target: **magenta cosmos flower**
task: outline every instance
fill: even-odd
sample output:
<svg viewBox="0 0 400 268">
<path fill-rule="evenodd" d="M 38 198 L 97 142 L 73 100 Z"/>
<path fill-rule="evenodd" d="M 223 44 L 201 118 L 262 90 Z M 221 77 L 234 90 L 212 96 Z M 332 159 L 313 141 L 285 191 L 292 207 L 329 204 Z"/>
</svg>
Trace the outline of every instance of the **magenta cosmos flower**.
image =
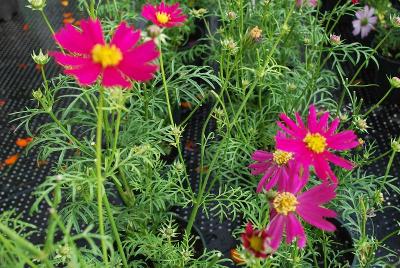
<svg viewBox="0 0 400 268">
<path fill-rule="evenodd" d="M 336 197 L 335 191 L 336 185 L 327 185 L 326 183 L 316 186 L 305 192 L 301 193 L 301 190 L 308 180 L 300 177 L 298 171 L 294 170 L 290 170 L 288 182 L 280 189 L 272 202 L 271 213 L 271 220 L 269 224 L 267 233 L 271 238 L 270 246 L 274 249 L 278 248 L 281 242 L 284 231 L 286 235 L 286 243 L 291 243 L 296 237 L 298 247 L 303 248 L 306 243 L 306 236 L 302 225 L 298 217 L 302 218 L 306 222 L 320 229 L 327 231 L 335 231 L 335 226 L 324 218 L 329 217 L 335 217 L 336 213 L 332 210 L 322 207 L 322 205 L 330 201 Z"/>
<path fill-rule="evenodd" d="M 171 5 L 166 5 L 163 0 L 158 6 L 154 6 L 150 4 L 144 5 L 142 9 L 142 16 L 148 20 L 152 21 L 155 24 L 161 27 L 169 28 L 182 25 L 186 21 L 187 17 L 183 14 L 181 9 L 179 7 L 179 3 Z"/>
<path fill-rule="evenodd" d="M 258 150 L 253 153 L 252 159 L 257 162 L 249 165 L 252 175 L 263 175 L 258 185 L 257 189 L 257 193 L 261 192 L 264 188 L 267 192 L 273 187 L 278 184 L 278 188 L 283 185 L 287 179 L 288 173 L 288 168 L 297 168 L 293 160 L 293 153 L 280 150 L 275 150 L 273 153 L 260 150 Z"/>
<path fill-rule="evenodd" d="M 52 52 L 51 54 L 59 64 L 65 66 L 65 73 L 74 76 L 81 85 L 90 85 L 96 82 L 100 76 L 101 82 L 103 86 L 108 87 L 116 86 L 127 87 L 131 87 L 131 80 L 142 81 L 146 81 L 152 79 L 158 66 L 150 63 L 160 55 L 153 40 L 137 46 L 140 36 L 140 31 L 136 31 L 123 22 L 117 28 L 109 44 L 106 44 L 101 24 L 98 20 L 93 20 L 90 19 L 81 21 L 81 31 L 69 24 L 53 36 L 58 44 L 65 49 L 68 53 Z"/>
<path fill-rule="evenodd" d="M 274 250 L 270 247 L 269 242 L 270 242 L 270 238 L 268 235 L 266 230 L 255 230 L 252 224 L 251 223 L 247 223 L 245 230 L 245 231 L 241 236 L 243 245 L 245 249 L 252 253 L 255 257 L 260 258 L 266 258 L 274 252 Z"/>
<path fill-rule="evenodd" d="M 305 3 L 312 7 L 316 7 L 318 4 L 318 0 L 296 0 L 296 3 L 297 7 L 300 7 Z"/>
<path fill-rule="evenodd" d="M 366 5 L 363 10 L 357 11 L 355 15 L 356 19 L 352 21 L 353 27 L 354 29 L 352 33 L 355 36 L 361 33 L 361 38 L 363 38 L 367 36 L 374 27 L 377 22 L 377 18 L 374 14 L 375 10 Z"/>
<path fill-rule="evenodd" d="M 329 126 L 328 122 L 330 114 L 326 111 L 318 121 L 315 107 L 312 104 L 309 109 L 309 114 L 306 126 L 298 113 L 295 113 L 297 122 L 292 121 L 286 114 L 281 114 L 280 118 L 283 122 L 276 123 L 283 131 L 275 137 L 276 141 L 276 149 L 294 153 L 294 157 L 296 162 L 301 164 L 305 170 L 309 170 L 310 165 L 314 167 L 315 172 L 320 179 L 325 180 L 329 177 L 337 184 L 337 179 L 330 166 L 330 162 L 336 165 L 349 170 L 353 169 L 353 163 L 334 154 L 332 150 L 342 151 L 351 149 L 359 145 L 357 137 L 353 131 L 348 130 L 336 133 L 340 121 L 337 117 Z"/>
</svg>

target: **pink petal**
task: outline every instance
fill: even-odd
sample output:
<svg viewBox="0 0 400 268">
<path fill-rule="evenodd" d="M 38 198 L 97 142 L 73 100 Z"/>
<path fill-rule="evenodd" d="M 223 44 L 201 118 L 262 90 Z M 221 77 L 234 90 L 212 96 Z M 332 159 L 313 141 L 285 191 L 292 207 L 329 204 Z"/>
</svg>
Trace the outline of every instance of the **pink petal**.
<svg viewBox="0 0 400 268">
<path fill-rule="evenodd" d="M 135 31 L 133 27 L 129 27 L 125 22 L 122 22 L 118 27 L 115 33 L 114 34 L 110 44 L 112 45 L 116 45 L 122 52 L 124 52 L 132 48 L 138 41 L 140 37 L 140 31 Z"/>
<path fill-rule="evenodd" d="M 101 21 L 97 20 L 87 19 L 89 20 L 81 20 L 82 35 L 87 39 L 91 41 L 93 45 L 97 44 L 101 44 L 103 45 L 105 44 L 102 27 L 100 22 Z"/>
<path fill-rule="evenodd" d="M 309 109 L 309 113 L 307 121 L 310 132 L 311 132 L 313 133 L 317 131 L 317 120 L 316 109 L 314 105 L 310 105 Z"/>
<path fill-rule="evenodd" d="M 273 249 L 277 249 L 279 246 L 281 242 L 283 234 L 283 232 L 286 222 L 287 217 L 280 214 L 277 214 L 271 221 L 269 225 L 267 230 L 268 234 L 271 238 L 271 242 L 270 245 Z"/>
<path fill-rule="evenodd" d="M 104 70 L 103 75 L 102 85 L 105 87 L 109 87 L 120 86 L 126 88 L 130 87 L 131 85 L 131 83 L 126 80 L 122 75 L 122 74 L 118 69 L 109 67 Z"/>
<path fill-rule="evenodd" d="M 60 44 L 60 46 L 69 51 L 73 53 L 84 54 L 91 54 L 94 45 L 93 41 L 89 39 L 82 35 L 82 33 L 72 26 L 72 25 L 68 24 L 54 35 L 56 42 Z"/>
<path fill-rule="evenodd" d="M 120 65 L 133 66 L 140 66 L 156 59 L 159 55 L 155 42 L 151 40 L 151 41 L 146 42 L 141 45 L 134 48 L 130 51 L 125 53 L 124 54 L 123 60 L 121 61 Z"/>
<path fill-rule="evenodd" d="M 299 248 L 303 248 L 304 247 L 306 242 L 306 238 L 304 230 L 300 222 L 293 213 L 289 213 L 291 214 L 288 214 L 288 218 L 286 228 L 286 241 L 288 244 L 292 242 L 293 241 L 296 236 L 297 238 L 297 243 Z"/>
<path fill-rule="evenodd" d="M 262 162 L 266 162 L 264 161 L 271 160 L 273 158 L 273 154 L 272 153 L 261 150 L 256 150 L 252 155 L 252 160 Z"/>
<path fill-rule="evenodd" d="M 360 20 L 354 20 L 356 21 L 352 21 L 352 23 L 354 28 L 353 32 L 352 32 L 354 36 L 358 36 L 356 35 L 360 34 L 361 30 L 361 24 Z"/>
<path fill-rule="evenodd" d="M 100 64 L 91 63 L 89 64 L 83 65 L 78 68 L 74 69 L 68 69 L 64 70 L 64 73 L 74 76 L 78 81 L 81 85 L 90 85 L 96 82 L 96 81 L 100 74 L 102 70 L 102 68 Z"/>
<path fill-rule="evenodd" d="M 299 152 L 303 152 L 305 148 L 305 145 L 303 141 L 289 139 L 276 137 L 276 148 L 287 152 L 292 152 L 296 153 Z"/>
<path fill-rule="evenodd" d="M 153 21 L 155 19 L 155 15 L 156 11 L 155 7 L 150 4 L 145 4 L 142 9 L 141 15 L 148 20 Z"/>
<path fill-rule="evenodd" d="M 328 121 L 330 114 L 329 112 L 325 112 L 321 117 L 317 126 L 317 129 L 320 131 L 325 131 L 327 128 Z"/>
<path fill-rule="evenodd" d="M 303 130 L 297 126 L 295 122 L 286 115 L 284 114 L 280 114 L 279 118 L 283 121 L 290 130 L 293 136 L 300 138 L 304 137 L 303 136 L 304 130 Z"/>
<path fill-rule="evenodd" d="M 275 170 L 271 168 L 271 169 L 268 170 L 264 175 L 260 181 L 257 187 L 256 193 L 257 191 L 257 193 L 261 192 L 264 187 L 265 184 L 268 179 L 270 178 L 274 171 Z"/>
<path fill-rule="evenodd" d="M 326 135 L 330 136 L 331 135 L 336 131 L 340 123 L 340 122 L 339 118 L 335 118 L 331 123 L 331 124 L 328 130 L 327 129 Z"/>
<path fill-rule="evenodd" d="M 313 206 L 301 203 L 296 207 L 296 212 L 308 223 L 320 229 L 327 231 L 333 231 L 337 228 L 330 222 L 323 218 L 325 217 L 332 217 L 330 218 L 336 217 L 336 213 L 332 210 L 321 207 Z"/>
<path fill-rule="evenodd" d="M 357 137 L 354 131 L 348 130 L 347 130 L 336 134 L 327 138 L 327 143 L 329 147 L 335 150 L 341 150 L 339 151 L 351 149 L 357 147 L 359 144 Z"/>
<path fill-rule="evenodd" d="M 126 69 L 126 65 L 124 68 L 120 67 L 121 71 L 126 74 L 126 75 L 132 79 L 140 82 L 144 82 L 150 80 L 154 78 L 154 73 L 158 70 L 158 66 L 154 65 L 142 65 L 144 66 L 132 67 L 130 69 Z"/>
<path fill-rule="evenodd" d="M 317 176 L 321 179 L 325 181 L 329 175 L 329 171 L 330 169 L 329 164 L 322 154 L 317 154 L 315 156 L 313 165 Z"/>
<path fill-rule="evenodd" d="M 326 152 L 324 155 L 326 159 L 336 165 L 348 170 L 352 170 L 354 168 L 354 164 L 350 161 L 340 157 L 330 152 Z"/>
<path fill-rule="evenodd" d="M 59 64 L 66 66 L 79 66 L 89 64 L 93 61 L 92 60 L 91 58 L 86 58 L 78 56 L 71 55 L 65 54 L 58 52 L 49 52 L 49 55 L 55 58 L 56 62 Z"/>
<path fill-rule="evenodd" d="M 316 205 L 320 205 L 329 202 L 335 198 L 336 196 L 335 189 L 336 189 L 335 185 L 328 185 L 325 183 L 318 185 L 305 192 L 301 194 L 297 197 L 299 203 L 304 203 Z"/>
</svg>

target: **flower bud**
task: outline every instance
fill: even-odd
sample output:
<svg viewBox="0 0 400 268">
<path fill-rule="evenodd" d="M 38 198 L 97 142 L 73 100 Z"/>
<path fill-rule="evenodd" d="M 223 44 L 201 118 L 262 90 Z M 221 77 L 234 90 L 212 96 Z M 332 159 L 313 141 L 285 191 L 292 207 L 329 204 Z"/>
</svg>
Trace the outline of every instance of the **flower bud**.
<svg viewBox="0 0 400 268">
<path fill-rule="evenodd" d="M 394 152 L 399 153 L 400 153 L 400 139 L 393 139 L 391 142 L 391 147 Z"/>
<path fill-rule="evenodd" d="M 333 45 L 340 45 L 341 43 L 341 37 L 337 35 L 333 34 L 331 34 L 330 37 L 330 43 Z"/>
<path fill-rule="evenodd" d="M 392 87 L 395 88 L 400 88 L 400 78 L 398 77 L 391 77 L 393 78 L 389 78 L 389 82 Z"/>
<path fill-rule="evenodd" d="M 238 47 L 236 42 L 232 39 L 226 39 L 221 41 L 221 44 L 224 50 L 226 50 L 229 54 L 233 55 L 237 53 L 238 51 Z"/>
<path fill-rule="evenodd" d="M 392 18 L 392 23 L 394 27 L 399 28 L 400 26 L 400 17 L 398 16 Z"/>
<path fill-rule="evenodd" d="M 47 54 L 43 54 L 42 50 L 40 49 L 38 54 L 35 54 L 35 51 L 32 52 L 31 56 L 35 63 L 39 65 L 44 65 L 48 63 L 50 59 L 49 55 L 46 53 Z"/>
<path fill-rule="evenodd" d="M 46 5 L 46 0 L 28 0 L 29 5 L 27 5 L 27 7 L 32 9 L 33 10 L 39 10 L 39 11 L 43 10 L 43 9 Z"/>
<path fill-rule="evenodd" d="M 200 18 L 204 17 L 205 14 L 208 13 L 208 10 L 204 8 L 199 8 L 201 9 L 192 9 L 190 12 L 192 16 L 196 18 Z"/>
<path fill-rule="evenodd" d="M 249 34 L 251 38 L 255 41 L 259 41 L 261 39 L 262 35 L 262 30 L 257 26 L 256 26 L 250 30 Z"/>
<path fill-rule="evenodd" d="M 156 38 L 160 35 L 162 31 L 160 27 L 154 24 L 147 27 L 147 29 L 148 33 L 151 38 Z"/>
<path fill-rule="evenodd" d="M 34 99 L 39 100 L 41 100 L 43 98 L 43 94 L 39 88 L 38 90 L 34 91 L 33 91 L 32 95 Z"/>
<path fill-rule="evenodd" d="M 232 20 L 236 20 L 237 16 L 237 15 L 234 11 L 230 11 L 227 13 L 227 17 L 228 19 L 234 21 Z"/>
</svg>

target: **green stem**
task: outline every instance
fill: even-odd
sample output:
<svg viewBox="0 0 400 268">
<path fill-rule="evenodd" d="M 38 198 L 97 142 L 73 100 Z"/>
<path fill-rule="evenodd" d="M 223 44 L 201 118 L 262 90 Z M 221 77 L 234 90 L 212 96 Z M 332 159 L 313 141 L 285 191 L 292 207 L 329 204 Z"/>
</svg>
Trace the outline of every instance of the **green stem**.
<svg viewBox="0 0 400 268">
<path fill-rule="evenodd" d="M 103 200 L 106 208 L 109 221 L 110 221 L 112 232 L 117 243 L 118 250 L 121 256 L 123 264 L 124 267 L 127 268 L 128 266 L 124 251 L 122 245 L 118 230 L 117 229 L 115 221 L 113 216 L 111 207 L 106 194 L 103 195 Z"/>
<path fill-rule="evenodd" d="M 165 72 L 163 60 L 163 55 L 161 45 L 160 46 L 159 50 L 160 54 L 160 58 L 159 56 L 160 62 L 160 67 L 162 76 L 163 86 L 165 93 L 166 100 L 167 104 L 168 113 L 171 125 L 173 126 L 174 124 L 174 122 L 171 107 L 169 95 Z"/>
<path fill-rule="evenodd" d="M 146 84 L 144 82 L 143 87 L 143 92 L 144 102 L 145 116 L 146 122 L 149 118 L 149 103 L 148 92 Z"/>
<path fill-rule="evenodd" d="M 117 112 L 117 118 L 115 124 L 114 134 L 113 141 L 112 151 L 111 158 L 113 161 L 117 148 L 118 142 L 120 130 L 121 120 L 121 109 L 118 109 Z"/>
<path fill-rule="evenodd" d="M 381 189 L 383 188 L 386 183 L 387 179 L 388 176 L 392 165 L 397 152 L 394 149 L 389 159 L 389 161 L 387 165 L 383 181 L 381 185 Z"/>
<path fill-rule="evenodd" d="M 97 186 L 97 194 L 98 212 L 99 230 L 101 237 L 101 245 L 103 257 L 103 261 L 107 264 L 105 265 L 108 266 L 108 259 L 106 243 L 105 238 L 104 224 L 103 215 L 103 207 L 102 203 L 104 192 L 103 182 L 104 180 L 102 174 L 102 136 L 103 116 L 104 94 L 104 90 L 101 86 L 99 96 L 97 116 L 97 121 L 96 144 L 96 164 Z"/>
<path fill-rule="evenodd" d="M 44 67 L 43 65 L 40 65 L 41 72 L 44 83 L 45 83 L 45 87 L 46 91 L 48 91 L 49 87 L 47 79 L 45 74 Z M 47 96 L 47 92 L 46 93 Z"/>
<path fill-rule="evenodd" d="M 383 101 L 389 96 L 393 89 L 393 87 L 391 87 L 386 93 L 380 100 L 380 101 L 370 108 L 364 115 L 365 118 L 368 115 L 377 108 L 378 108 Z"/>
<path fill-rule="evenodd" d="M 95 8 L 95 0 L 91 0 L 90 3 L 90 7 L 89 14 L 92 19 L 96 19 Z"/>
<path fill-rule="evenodd" d="M 55 34 L 55 33 L 54 29 L 51 24 L 43 9 L 40 11 L 43 18 L 53 37 Z M 65 54 L 65 52 L 63 48 L 59 43 L 58 45 L 63 54 Z"/>
</svg>

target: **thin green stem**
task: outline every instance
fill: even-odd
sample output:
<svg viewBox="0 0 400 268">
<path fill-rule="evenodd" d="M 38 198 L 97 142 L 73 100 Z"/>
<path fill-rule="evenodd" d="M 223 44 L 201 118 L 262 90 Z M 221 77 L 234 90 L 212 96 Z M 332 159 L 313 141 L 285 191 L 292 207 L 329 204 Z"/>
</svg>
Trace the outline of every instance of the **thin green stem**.
<svg viewBox="0 0 400 268">
<path fill-rule="evenodd" d="M 103 261 L 105 262 L 106 266 L 108 266 L 108 259 L 106 243 L 105 238 L 104 224 L 103 213 L 103 207 L 102 203 L 104 192 L 103 194 L 104 188 L 103 183 L 104 179 L 102 173 L 102 138 L 103 116 L 104 94 L 104 90 L 101 86 L 99 96 L 97 116 L 97 121 L 96 144 L 96 164 L 97 186 L 97 194 L 98 212 L 99 230 L 101 237 L 101 245 L 103 257 Z"/>
<path fill-rule="evenodd" d="M 44 66 L 42 65 L 40 65 L 41 72 L 43 80 L 45 84 L 45 88 L 47 92 L 49 88 L 49 87 L 47 79 L 45 73 Z"/>
<path fill-rule="evenodd" d="M 96 19 L 95 8 L 95 0 L 90 0 L 89 14 L 92 19 Z"/>
<path fill-rule="evenodd" d="M 386 93 L 379 101 L 379 102 L 372 106 L 364 115 L 364 117 L 368 116 L 368 115 L 381 105 L 384 100 L 388 97 L 394 88 L 392 86 Z"/>
<path fill-rule="evenodd" d="M 112 213 L 113 213 L 108 199 L 106 194 L 104 194 L 103 197 L 103 201 L 105 205 L 108 217 L 111 227 L 113 235 L 117 243 L 117 245 L 119 253 L 121 256 L 123 264 L 124 267 L 127 268 L 128 266 L 126 258 L 122 245 L 118 230 L 117 229 L 115 221 Z"/>
<path fill-rule="evenodd" d="M 159 50 L 160 54 L 160 58 L 159 56 L 160 62 L 160 67 L 162 76 L 163 86 L 165 93 L 166 100 L 167 104 L 167 108 L 170 121 L 170 122 L 173 127 L 174 123 L 172 112 L 169 95 L 165 72 L 163 60 L 163 55 L 161 45 L 160 46 Z"/>
<path fill-rule="evenodd" d="M 120 130 L 121 120 L 121 109 L 118 109 L 117 112 L 117 117 L 115 123 L 114 135 L 113 140 L 113 144 L 112 148 L 111 159 L 115 159 L 114 158 L 117 148 L 118 142 Z"/>
<path fill-rule="evenodd" d="M 388 176 L 392 165 L 393 165 L 393 162 L 397 152 L 394 150 L 393 150 L 388 162 L 385 173 L 383 181 L 381 185 L 381 189 L 383 188 L 386 183 L 387 179 Z"/>
<path fill-rule="evenodd" d="M 52 35 L 54 36 L 55 34 L 54 28 L 52 26 L 48 18 L 43 9 L 40 12 L 44 20 Z M 65 54 L 65 52 L 62 46 L 58 44 L 59 47 L 63 54 Z"/>
</svg>

